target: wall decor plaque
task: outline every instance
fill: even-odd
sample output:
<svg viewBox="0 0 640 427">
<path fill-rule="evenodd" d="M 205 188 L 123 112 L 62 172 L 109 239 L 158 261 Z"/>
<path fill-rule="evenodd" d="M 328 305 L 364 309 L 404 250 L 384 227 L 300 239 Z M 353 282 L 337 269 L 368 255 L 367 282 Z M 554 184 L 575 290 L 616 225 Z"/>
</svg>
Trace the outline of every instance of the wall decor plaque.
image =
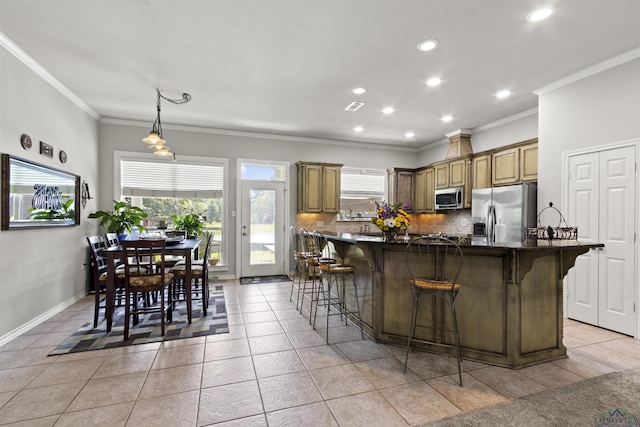
<svg viewBox="0 0 640 427">
<path fill-rule="evenodd" d="M 21 137 L 21 146 L 26 150 L 27 150 L 31 149 L 32 145 L 32 141 L 29 135 L 25 134 L 22 134 Z"/>
<path fill-rule="evenodd" d="M 52 158 L 53 156 L 53 148 L 51 145 L 47 144 L 42 141 L 40 141 L 40 154 L 41 154 L 47 157 Z"/>
</svg>

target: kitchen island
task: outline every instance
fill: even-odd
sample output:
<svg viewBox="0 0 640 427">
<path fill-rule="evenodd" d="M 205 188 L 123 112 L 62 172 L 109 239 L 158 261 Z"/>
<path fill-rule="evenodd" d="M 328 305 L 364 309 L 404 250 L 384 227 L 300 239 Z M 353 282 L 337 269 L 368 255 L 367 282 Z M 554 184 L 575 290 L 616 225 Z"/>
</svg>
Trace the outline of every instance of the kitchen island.
<svg viewBox="0 0 640 427">
<path fill-rule="evenodd" d="M 563 344 L 563 279 L 575 262 L 576 257 L 603 244 L 586 245 L 565 241 L 533 241 L 529 243 L 488 244 L 484 243 L 462 244 L 464 259 L 458 280 L 462 285 L 456 303 L 462 358 L 515 368 L 566 357 L 566 349 Z M 377 341 L 402 345 L 406 343 L 412 305 L 408 273 L 404 253 L 406 245 L 400 238 L 398 242 L 384 242 L 381 237 L 344 233 L 335 235 L 325 234 L 334 253 L 347 264 L 355 266 L 364 331 Z M 442 300 L 423 299 L 419 315 L 419 324 L 451 327 L 450 313 Z M 453 340 L 453 334 L 438 334 L 434 337 L 430 328 L 418 330 L 418 337 L 450 344 Z M 449 348 L 427 344 L 415 344 L 430 351 L 451 352 Z"/>
</svg>

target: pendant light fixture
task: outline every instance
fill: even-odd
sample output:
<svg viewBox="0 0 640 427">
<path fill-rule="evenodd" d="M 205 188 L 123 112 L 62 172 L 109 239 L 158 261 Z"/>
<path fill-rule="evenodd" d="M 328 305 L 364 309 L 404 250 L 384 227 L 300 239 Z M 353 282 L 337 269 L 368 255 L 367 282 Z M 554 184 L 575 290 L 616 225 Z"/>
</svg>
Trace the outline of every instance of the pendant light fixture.
<svg viewBox="0 0 640 427">
<path fill-rule="evenodd" d="M 157 89 L 157 117 L 153 125 L 152 129 L 147 137 L 143 138 L 143 142 L 150 145 L 148 147 L 154 149 L 154 154 L 160 156 L 172 156 L 173 154 L 165 144 L 166 141 L 164 140 L 163 135 L 160 116 L 161 106 L 161 98 L 174 104 L 183 104 L 187 103 L 191 100 L 191 96 L 186 93 L 182 93 L 182 98 L 176 99 L 171 99 L 164 96 L 160 93 L 159 89 Z"/>
</svg>

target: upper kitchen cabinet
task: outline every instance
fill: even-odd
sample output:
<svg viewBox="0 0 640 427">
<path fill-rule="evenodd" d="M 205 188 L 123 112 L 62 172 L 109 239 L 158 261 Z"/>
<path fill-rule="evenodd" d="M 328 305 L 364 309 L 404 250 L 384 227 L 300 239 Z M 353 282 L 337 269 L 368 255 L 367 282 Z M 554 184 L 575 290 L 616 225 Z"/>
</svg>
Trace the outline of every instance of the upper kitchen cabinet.
<svg viewBox="0 0 640 427">
<path fill-rule="evenodd" d="M 518 145 L 509 147 L 499 151 L 494 152 L 492 156 L 492 185 L 494 186 L 514 184 L 532 181 L 537 181 L 538 159 L 538 151 L 537 138 Z"/>
<path fill-rule="evenodd" d="M 414 169 L 396 168 L 391 168 L 387 170 L 387 185 L 388 202 L 392 204 L 400 203 L 409 205 L 408 213 L 414 212 L 415 177 L 415 173 Z"/>
<path fill-rule="evenodd" d="M 433 167 L 427 167 L 416 170 L 415 175 L 415 190 L 414 213 L 431 213 L 435 212 L 435 171 Z"/>
<path fill-rule="evenodd" d="M 340 206 L 340 186 L 341 170 L 342 164 L 319 163 L 307 162 L 297 162 L 297 209 L 298 213 L 338 213 Z"/>
<path fill-rule="evenodd" d="M 491 166 L 492 162 L 492 158 L 491 154 L 481 154 L 483 155 L 474 156 L 472 163 L 472 171 L 473 189 L 477 189 L 488 188 L 492 187 Z"/>
<path fill-rule="evenodd" d="M 468 163 L 471 161 L 469 155 L 461 158 L 435 163 L 434 166 L 435 189 L 440 189 L 454 187 L 463 187 L 467 185 L 468 181 Z"/>
</svg>

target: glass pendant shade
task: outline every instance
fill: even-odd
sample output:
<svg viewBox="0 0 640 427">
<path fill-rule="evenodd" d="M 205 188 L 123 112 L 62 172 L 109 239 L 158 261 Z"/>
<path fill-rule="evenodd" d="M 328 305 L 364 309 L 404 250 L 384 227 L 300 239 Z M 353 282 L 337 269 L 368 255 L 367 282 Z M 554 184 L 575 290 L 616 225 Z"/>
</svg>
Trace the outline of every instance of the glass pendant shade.
<svg viewBox="0 0 640 427">
<path fill-rule="evenodd" d="M 153 131 L 151 131 L 147 137 L 143 138 L 143 142 L 144 142 L 151 145 L 163 145 L 166 141 L 162 139 L 159 134 Z"/>
<path fill-rule="evenodd" d="M 155 155 L 162 156 L 171 156 L 173 153 L 168 150 L 167 147 L 163 147 L 163 148 L 155 150 L 153 154 Z"/>
</svg>

